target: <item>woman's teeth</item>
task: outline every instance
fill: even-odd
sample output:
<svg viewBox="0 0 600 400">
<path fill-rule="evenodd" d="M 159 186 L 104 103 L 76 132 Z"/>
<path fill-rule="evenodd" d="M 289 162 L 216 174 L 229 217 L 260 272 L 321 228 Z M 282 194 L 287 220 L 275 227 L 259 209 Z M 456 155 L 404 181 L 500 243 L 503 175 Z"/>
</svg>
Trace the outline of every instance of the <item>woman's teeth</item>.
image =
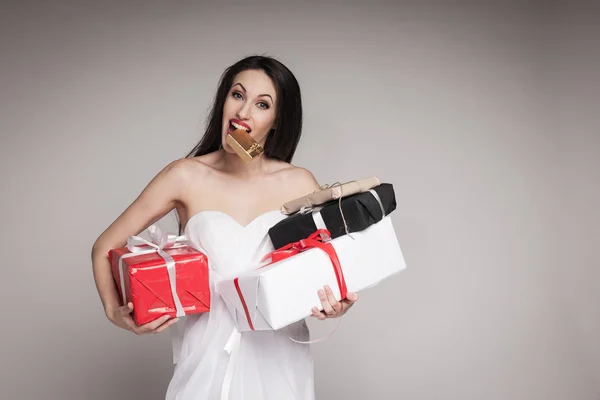
<svg viewBox="0 0 600 400">
<path fill-rule="evenodd" d="M 247 132 L 248 132 L 250 131 L 246 128 L 234 122 L 230 122 L 230 123 L 234 128 L 238 129 L 242 129 L 246 131 Z"/>
</svg>

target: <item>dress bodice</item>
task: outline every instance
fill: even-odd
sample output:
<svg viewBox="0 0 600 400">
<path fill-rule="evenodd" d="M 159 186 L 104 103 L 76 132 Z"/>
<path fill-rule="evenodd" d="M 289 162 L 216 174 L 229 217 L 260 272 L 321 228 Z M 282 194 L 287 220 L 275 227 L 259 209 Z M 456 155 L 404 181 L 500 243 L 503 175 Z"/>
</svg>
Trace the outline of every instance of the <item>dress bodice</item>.
<svg viewBox="0 0 600 400">
<path fill-rule="evenodd" d="M 212 211 L 208 210 L 199 212 L 191 217 L 186 225 L 185 232 L 193 246 L 207 255 L 212 273 L 216 272 L 221 278 L 227 278 L 238 275 L 259 263 L 262 257 L 273 249 L 268 233 L 269 228 L 287 217 L 278 210 L 268 211 L 258 216 L 247 225 L 242 225 L 232 217 L 220 211 Z"/>
<path fill-rule="evenodd" d="M 211 284 L 211 303 L 210 312 L 190 315 L 185 318 L 182 337 L 175 333 L 173 344 L 177 364 L 166 395 L 166 400 L 203 400 L 207 399 L 250 400 L 260 399 L 267 400 L 293 399 L 302 400 L 314 400 L 314 386 L 312 358 L 309 346 L 293 342 L 290 337 L 304 342 L 310 338 L 307 326 L 304 320 L 275 331 L 238 332 L 234 322 L 224 302 Z M 184 232 L 193 246 L 208 256 L 211 281 L 231 278 L 257 266 L 263 256 L 274 249 L 268 234 L 268 229 L 286 217 L 278 209 L 261 214 L 244 227 L 228 214 L 218 211 L 201 211 L 190 218 Z"/>
</svg>

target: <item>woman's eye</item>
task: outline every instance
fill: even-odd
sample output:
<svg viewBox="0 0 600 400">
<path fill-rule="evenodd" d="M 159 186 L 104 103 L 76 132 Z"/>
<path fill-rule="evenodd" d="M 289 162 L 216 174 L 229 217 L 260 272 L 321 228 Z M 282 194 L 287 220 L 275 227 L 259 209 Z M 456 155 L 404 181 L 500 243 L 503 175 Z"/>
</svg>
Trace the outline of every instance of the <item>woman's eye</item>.
<svg viewBox="0 0 600 400">
<path fill-rule="evenodd" d="M 258 102 L 259 108 L 260 108 L 265 110 L 270 108 L 269 104 L 265 102 L 260 102 L 259 104 Z M 234 92 L 232 92 L 232 97 L 233 97 L 240 100 L 244 98 L 243 97 L 241 93 L 236 91 Z"/>
</svg>

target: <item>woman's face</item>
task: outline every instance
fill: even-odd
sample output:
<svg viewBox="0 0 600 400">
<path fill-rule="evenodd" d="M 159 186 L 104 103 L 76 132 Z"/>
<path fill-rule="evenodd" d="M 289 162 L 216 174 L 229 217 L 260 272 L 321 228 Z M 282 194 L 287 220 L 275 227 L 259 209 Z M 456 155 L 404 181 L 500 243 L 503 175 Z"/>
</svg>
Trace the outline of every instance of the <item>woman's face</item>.
<svg viewBox="0 0 600 400">
<path fill-rule="evenodd" d="M 276 90 L 270 78 L 261 70 L 246 70 L 241 72 L 234 78 L 232 86 L 229 91 L 224 104 L 222 128 L 222 141 L 225 152 L 234 153 L 233 149 L 228 145 L 225 139 L 228 134 L 239 128 L 245 129 L 259 143 L 264 146 L 269 131 L 273 128 L 276 117 Z"/>
</svg>

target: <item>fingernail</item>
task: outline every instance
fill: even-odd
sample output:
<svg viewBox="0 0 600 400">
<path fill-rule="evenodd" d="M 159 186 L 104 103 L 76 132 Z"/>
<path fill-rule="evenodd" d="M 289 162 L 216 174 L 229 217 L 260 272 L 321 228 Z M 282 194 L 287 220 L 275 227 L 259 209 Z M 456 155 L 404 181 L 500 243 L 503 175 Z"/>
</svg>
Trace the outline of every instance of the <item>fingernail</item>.
<svg viewBox="0 0 600 400">
<path fill-rule="evenodd" d="M 319 289 L 318 293 L 320 296 L 324 295 L 324 294 L 323 290 Z"/>
<path fill-rule="evenodd" d="M 325 290 L 330 291 L 331 290 L 329 286 L 327 285 L 325 285 Z"/>
</svg>

